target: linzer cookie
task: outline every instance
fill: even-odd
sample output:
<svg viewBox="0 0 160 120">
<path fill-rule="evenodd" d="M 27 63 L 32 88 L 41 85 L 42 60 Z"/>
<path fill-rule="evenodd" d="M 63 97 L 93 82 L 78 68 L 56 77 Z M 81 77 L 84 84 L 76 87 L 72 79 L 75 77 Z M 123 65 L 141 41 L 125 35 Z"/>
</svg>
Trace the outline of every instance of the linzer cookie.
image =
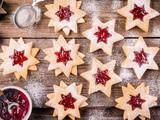
<svg viewBox="0 0 160 120">
<path fill-rule="evenodd" d="M 70 35 L 69 34 L 71 30 L 76 33 L 78 32 L 77 25 L 79 23 L 83 23 L 85 22 L 83 18 L 86 14 L 84 11 L 80 10 L 80 7 L 82 3 L 82 1 L 72 0 L 55 0 L 53 4 L 46 5 L 47 10 L 49 10 L 44 14 L 48 17 L 51 18 L 51 19 L 48 25 L 50 27 L 54 27 L 55 32 L 57 32 L 61 30 L 63 30 L 64 31 L 66 35 Z"/>
<path fill-rule="evenodd" d="M 154 96 L 149 95 L 149 86 L 145 86 L 145 84 L 143 83 L 136 88 L 135 88 L 130 84 L 127 85 L 127 87 L 122 86 L 123 97 L 121 97 L 115 100 L 118 104 L 117 103 L 116 108 L 118 108 L 124 110 L 123 120 L 129 119 L 127 120 L 133 120 L 137 118 L 138 117 L 143 120 L 145 120 L 145 118 L 151 118 L 149 108 L 150 108 L 157 105 L 157 97 L 152 97 Z"/>
<path fill-rule="evenodd" d="M 90 48 L 90 52 L 93 52 L 99 49 L 101 49 L 107 54 L 111 56 L 112 55 L 112 51 L 113 45 L 114 43 L 124 39 L 124 37 L 119 34 L 115 32 L 114 27 L 115 29 L 115 20 L 112 20 L 108 22 L 104 23 L 101 22 L 98 18 L 94 18 L 93 23 L 93 27 L 90 29 L 84 32 L 83 33 L 84 36 L 91 41 Z"/>
<path fill-rule="evenodd" d="M 136 43 L 135 46 L 123 46 L 123 49 L 127 57 L 122 64 L 121 67 L 126 68 L 133 68 L 138 78 L 138 79 L 142 79 L 141 78 L 147 69 L 157 70 L 159 69 L 158 66 L 154 60 L 154 58 L 158 52 L 159 50 L 159 48 L 157 47 L 147 47 L 146 43 L 145 42 L 142 37 L 139 37 L 139 38 Z"/>
<path fill-rule="evenodd" d="M 54 116 L 58 116 L 58 120 L 62 120 L 67 116 L 68 116 L 73 120 L 75 120 L 75 118 L 80 118 L 80 114 L 79 109 L 80 108 L 84 107 L 88 105 L 88 103 L 86 103 L 87 98 L 81 95 L 82 87 L 82 85 L 75 86 L 77 85 L 74 83 L 68 86 L 63 82 L 61 80 L 60 86 L 58 86 L 54 85 L 54 93 L 49 94 L 46 96 L 50 99 L 49 100 L 46 104 L 47 106 L 55 108 L 53 115 Z"/>
<path fill-rule="evenodd" d="M 86 79 L 89 83 L 89 89 L 88 93 L 91 94 L 96 92 L 99 91 L 103 92 L 106 96 L 110 97 L 111 95 L 111 89 L 113 85 L 122 81 L 122 80 L 119 76 L 114 73 L 114 69 L 116 62 L 115 60 L 114 62 L 114 60 L 108 63 L 104 64 L 103 64 L 95 58 L 93 58 L 92 63 L 92 67 L 90 71 L 85 72 L 81 74 L 82 77 Z"/>
<path fill-rule="evenodd" d="M 127 6 L 124 7 L 116 11 L 119 13 L 119 14 L 127 18 L 126 23 L 126 30 L 128 30 L 136 26 L 137 26 L 143 30 L 143 31 L 148 32 L 149 27 L 149 23 L 150 19 L 151 19 L 159 15 L 159 13 L 150 7 L 150 4 L 151 0 L 128 0 Z"/>
<path fill-rule="evenodd" d="M 77 76 L 77 66 L 80 65 L 84 64 L 84 61 L 81 59 L 85 57 L 85 55 L 79 52 L 78 53 L 79 45 L 80 44 L 75 44 L 75 39 L 73 39 L 67 43 L 65 39 L 61 34 L 56 42 L 56 40 L 53 40 L 53 46 L 52 48 L 48 48 L 43 50 L 46 55 L 47 55 L 44 59 L 50 62 L 50 64 L 48 68 L 48 70 L 55 70 L 55 75 L 57 76 L 63 72 L 68 78 L 71 73 Z"/>
<path fill-rule="evenodd" d="M 3 61 L 3 62 L 0 67 L 2 70 L 3 68 L 3 75 L 5 75 L 9 74 L 14 73 L 17 79 L 20 79 L 21 77 L 21 76 L 26 79 L 28 74 L 28 70 L 37 70 L 36 64 L 40 63 L 39 62 L 35 57 L 37 54 L 39 50 L 39 48 L 32 48 L 32 42 L 26 43 L 25 44 L 22 38 L 20 38 L 17 43 L 15 40 L 11 39 L 10 40 L 9 46 L 2 46 L 2 53 L 0 53 L 0 57 Z"/>
</svg>

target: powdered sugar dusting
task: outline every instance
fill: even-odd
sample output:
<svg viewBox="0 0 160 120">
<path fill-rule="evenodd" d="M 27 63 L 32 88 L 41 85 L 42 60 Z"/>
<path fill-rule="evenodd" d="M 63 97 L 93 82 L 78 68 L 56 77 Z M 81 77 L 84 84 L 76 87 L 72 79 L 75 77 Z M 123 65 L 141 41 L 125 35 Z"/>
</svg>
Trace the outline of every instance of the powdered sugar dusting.
<svg viewBox="0 0 160 120">
<path fill-rule="evenodd" d="M 128 69 L 120 69 L 120 77 L 123 79 L 129 80 L 129 79 L 133 77 L 133 76 L 130 70 Z"/>
<path fill-rule="evenodd" d="M 99 13 L 100 9 L 99 5 L 96 4 L 99 3 L 95 0 L 89 0 L 83 4 L 84 7 L 86 12 L 90 14 L 91 14 L 92 19 L 94 17 L 99 17 L 100 11 Z"/>
<path fill-rule="evenodd" d="M 115 12 L 122 7 L 123 2 L 121 1 L 114 1 L 116 0 L 112 1 L 111 8 L 112 8 L 112 12 Z"/>
<path fill-rule="evenodd" d="M 29 93 L 33 101 L 35 107 L 43 107 L 44 102 L 44 98 L 47 97 L 43 95 L 45 95 L 45 88 L 46 90 L 45 85 L 44 85 L 41 83 L 36 81 L 34 82 L 32 81 L 30 82 L 24 87 Z"/>
</svg>

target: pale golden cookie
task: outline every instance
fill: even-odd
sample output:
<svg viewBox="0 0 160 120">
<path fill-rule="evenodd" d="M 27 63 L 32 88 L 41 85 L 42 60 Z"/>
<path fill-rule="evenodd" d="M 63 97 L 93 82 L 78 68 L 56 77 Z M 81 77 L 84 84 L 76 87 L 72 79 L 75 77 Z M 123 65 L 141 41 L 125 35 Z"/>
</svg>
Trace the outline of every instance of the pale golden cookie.
<svg viewBox="0 0 160 120">
<path fill-rule="evenodd" d="M 111 56 L 112 55 L 112 51 L 113 45 L 114 43 L 124 39 L 125 38 L 121 35 L 115 32 L 114 27 L 115 29 L 115 22 L 117 21 L 113 20 L 109 21 L 110 22 L 103 23 L 97 18 L 95 17 L 93 21 L 93 27 L 91 29 L 87 30 L 84 32 L 83 33 L 84 36 L 91 41 L 90 48 L 90 52 L 93 52 L 99 49 L 101 49 L 107 54 Z"/>
<path fill-rule="evenodd" d="M 2 46 L 2 53 L 0 53 L 0 57 L 4 62 L 1 64 L 0 68 L 3 69 L 3 75 L 5 75 L 9 74 L 14 73 L 17 79 L 20 79 L 21 76 L 26 79 L 28 74 L 28 70 L 37 70 L 36 64 L 40 63 L 39 62 L 35 57 L 37 54 L 39 50 L 39 48 L 32 48 L 32 42 L 30 42 L 25 44 L 22 38 L 20 38 L 17 43 L 15 40 L 11 39 L 10 38 L 10 42 L 9 46 Z"/>
<path fill-rule="evenodd" d="M 103 64 L 95 58 L 93 58 L 92 61 L 92 67 L 90 71 L 85 72 L 81 74 L 82 77 L 86 79 L 89 83 L 89 89 L 88 93 L 91 94 L 95 92 L 99 91 L 103 92 L 106 96 L 110 97 L 111 95 L 111 89 L 113 85 L 118 83 L 122 81 L 122 80 L 118 75 L 114 73 L 114 69 L 116 62 L 115 60 L 114 62 L 114 60 L 108 63 L 104 64 Z"/>
<path fill-rule="evenodd" d="M 84 107 L 88 105 L 86 102 L 87 98 L 81 95 L 82 85 L 75 86 L 77 85 L 74 83 L 68 86 L 63 82 L 62 83 L 61 81 L 60 86 L 61 87 L 54 85 L 54 93 L 52 93 L 46 96 L 50 99 L 46 104 L 47 106 L 55 108 L 55 110 L 53 116 L 58 116 L 58 120 L 62 120 L 67 116 L 68 116 L 73 120 L 76 118 L 80 118 L 79 108 Z"/>
<path fill-rule="evenodd" d="M 145 120 L 145 118 L 150 118 L 150 113 L 149 108 L 150 108 L 157 105 L 157 97 L 152 97 L 154 96 L 149 95 L 149 86 L 146 86 L 146 88 L 144 83 L 140 84 L 137 88 L 135 88 L 130 84 L 127 85 L 127 87 L 122 86 L 123 97 L 121 97 L 115 100 L 118 104 L 117 103 L 116 108 L 118 108 L 124 110 L 124 114 L 123 119 L 126 120 L 124 119 L 132 120 L 136 119 L 138 117 L 143 120 Z"/>
<path fill-rule="evenodd" d="M 53 40 L 53 46 L 52 48 L 48 48 L 43 50 L 46 55 L 47 55 L 44 59 L 50 62 L 50 64 L 48 68 L 48 70 L 55 70 L 55 74 L 56 76 L 60 74 L 62 71 L 68 78 L 71 73 L 72 73 L 76 75 L 77 73 L 77 68 L 76 66 L 84 64 L 84 61 L 81 59 L 85 56 L 83 54 L 78 52 L 79 46 L 79 44 L 75 44 L 75 40 L 73 38 L 68 44 L 62 35 L 60 35 L 57 41 L 55 40 Z"/>
<path fill-rule="evenodd" d="M 126 23 L 126 30 L 128 30 L 136 26 L 137 26 L 143 30 L 143 31 L 148 32 L 149 27 L 149 23 L 150 19 L 151 19 L 159 15 L 159 13 L 150 7 L 151 0 L 128 0 L 127 6 L 124 7 L 116 11 L 119 13 L 119 14 L 127 18 Z"/>
<path fill-rule="evenodd" d="M 78 32 L 77 25 L 79 23 L 83 23 L 85 22 L 83 18 L 86 14 L 85 12 L 79 9 L 82 3 L 82 1 L 72 0 L 55 0 L 53 4 L 46 5 L 46 8 L 49 10 L 44 14 L 48 17 L 51 18 L 51 19 L 48 26 L 50 27 L 54 27 L 55 32 L 57 32 L 61 30 L 62 29 L 65 33 L 65 34 L 69 35 L 70 31 L 71 30 L 76 33 Z"/>
<path fill-rule="evenodd" d="M 137 75 L 138 79 L 142 79 L 141 78 L 147 69 L 157 70 L 159 69 L 158 66 L 154 60 L 154 58 L 158 52 L 159 50 L 159 48 L 157 47 L 147 47 L 147 46 L 143 38 L 141 37 L 140 36 L 135 45 L 136 46 L 123 46 L 123 49 L 127 57 L 124 61 L 121 66 L 123 68 L 133 68 L 136 75 Z"/>
</svg>

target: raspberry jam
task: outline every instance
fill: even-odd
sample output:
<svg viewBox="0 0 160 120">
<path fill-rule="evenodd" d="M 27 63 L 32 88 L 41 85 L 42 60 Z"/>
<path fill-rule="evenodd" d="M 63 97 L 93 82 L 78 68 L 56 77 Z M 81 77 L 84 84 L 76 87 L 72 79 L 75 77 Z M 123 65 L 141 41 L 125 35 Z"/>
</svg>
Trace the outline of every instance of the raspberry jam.
<svg viewBox="0 0 160 120">
<path fill-rule="evenodd" d="M 69 21 L 71 16 L 74 14 L 70 9 L 70 6 L 65 7 L 59 6 L 59 10 L 60 11 L 56 12 L 56 14 L 59 18 L 60 22 L 64 20 L 65 20 Z"/>
<path fill-rule="evenodd" d="M 145 11 L 145 9 L 144 5 L 141 7 L 137 6 L 139 5 L 134 4 L 134 9 L 129 12 L 133 14 L 133 20 L 138 19 L 140 19 L 142 22 L 144 17 L 145 16 L 149 13 Z"/>
<path fill-rule="evenodd" d="M 109 32 L 108 29 L 108 27 L 107 27 L 103 29 L 99 27 L 98 26 L 98 31 L 95 33 L 93 34 L 98 38 L 97 43 L 102 42 L 107 43 L 107 39 L 112 36 Z"/>
<path fill-rule="evenodd" d="M 129 101 L 126 103 L 132 106 L 132 110 L 135 110 L 137 108 L 142 109 L 142 104 L 146 101 L 142 99 L 141 98 L 139 93 L 137 96 L 132 96 L 131 94 L 130 98 L 131 97 Z"/>
<path fill-rule="evenodd" d="M 57 62 L 62 62 L 66 65 L 68 61 L 71 61 L 72 59 L 70 56 L 70 52 L 72 51 L 66 51 L 62 48 L 64 47 L 61 47 L 60 51 L 55 53 L 57 56 Z"/>
<path fill-rule="evenodd" d="M 139 65 L 140 68 L 143 64 L 148 64 L 148 59 L 147 58 L 148 54 L 146 53 L 145 52 L 143 48 L 140 52 L 136 51 L 134 52 L 135 56 L 135 59 L 133 61 L 138 63 Z"/>
<path fill-rule="evenodd" d="M 12 102 L 18 103 L 19 105 L 18 107 L 13 109 L 12 114 L 12 116 L 8 111 L 8 104 L 4 102 L 0 99 L 0 118 L 2 118 L 4 120 L 21 120 L 25 117 L 29 110 L 30 105 L 29 102 L 29 101 L 25 94 L 18 90 L 14 89 L 8 89 L 3 91 L 7 99 Z"/>
<path fill-rule="evenodd" d="M 108 70 L 102 71 L 99 69 L 98 69 L 96 74 L 95 74 L 92 76 L 96 79 L 95 83 L 96 81 L 96 84 L 101 84 L 105 86 L 108 80 L 109 81 L 111 78 L 106 74 L 108 74 Z"/>
<path fill-rule="evenodd" d="M 70 109 L 74 109 L 75 108 L 74 105 L 75 101 L 76 103 L 76 99 L 72 97 L 71 93 L 67 94 L 69 95 L 62 95 L 64 94 L 61 95 L 62 99 L 59 103 L 59 104 L 64 106 L 64 109 L 65 111 L 70 108 Z"/>
<path fill-rule="evenodd" d="M 29 59 L 25 56 L 24 55 L 24 51 L 25 50 L 21 51 L 14 50 L 14 54 L 11 56 L 8 57 L 11 59 L 13 59 L 13 63 L 12 64 L 13 66 L 19 64 L 22 68 L 23 66 L 23 62 L 28 60 Z"/>
</svg>

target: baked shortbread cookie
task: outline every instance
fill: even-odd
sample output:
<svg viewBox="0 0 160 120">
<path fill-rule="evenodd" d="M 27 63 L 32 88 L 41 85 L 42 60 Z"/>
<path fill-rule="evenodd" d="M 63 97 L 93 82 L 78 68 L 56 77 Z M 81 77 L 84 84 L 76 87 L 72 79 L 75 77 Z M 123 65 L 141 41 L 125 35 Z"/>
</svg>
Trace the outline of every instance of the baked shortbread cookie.
<svg viewBox="0 0 160 120">
<path fill-rule="evenodd" d="M 159 15 L 159 13 L 150 7 L 151 0 L 128 0 L 127 6 L 124 7 L 116 11 L 119 13 L 119 14 L 127 18 L 126 23 L 126 30 L 128 30 L 136 26 L 137 26 L 143 30 L 143 31 L 148 32 L 149 27 L 149 23 L 150 19 L 151 19 Z"/>
<path fill-rule="evenodd" d="M 89 89 L 88 93 L 91 94 L 95 92 L 99 91 L 103 92 L 106 96 L 110 97 L 111 95 L 111 91 L 112 85 L 116 84 L 122 81 L 122 80 L 119 76 L 114 73 L 114 69 L 116 62 L 115 60 L 114 62 L 114 60 L 108 63 L 104 64 L 103 64 L 95 58 L 93 58 L 92 61 L 92 67 L 90 71 L 85 72 L 81 74 L 82 77 L 86 79 L 89 83 Z"/>
<path fill-rule="evenodd" d="M 53 40 L 53 46 L 52 48 L 48 48 L 43 50 L 46 55 L 47 55 L 44 59 L 50 62 L 50 64 L 48 68 L 48 70 L 55 70 L 55 74 L 56 76 L 62 73 L 63 72 L 68 78 L 70 74 L 71 73 L 77 76 L 77 66 L 85 63 L 84 62 L 84 61 L 81 59 L 85 57 L 85 55 L 79 52 L 78 53 L 79 45 L 80 44 L 75 44 L 75 40 L 73 39 L 69 42 L 67 43 L 63 36 L 61 34 L 56 42 L 56 40 Z"/>
<path fill-rule="evenodd" d="M 123 97 L 121 97 L 115 100 L 118 104 L 117 103 L 116 108 L 118 108 L 124 110 L 123 120 L 129 119 L 127 120 L 133 120 L 137 118 L 138 117 L 143 120 L 145 120 L 145 118 L 150 118 L 150 113 L 149 108 L 150 108 L 157 105 L 157 97 L 152 97 L 154 96 L 149 95 L 149 86 L 146 86 L 146 88 L 144 83 L 142 83 L 136 88 L 135 88 L 130 84 L 127 85 L 127 87 L 122 86 Z"/>
<path fill-rule="evenodd" d="M 76 33 L 78 32 L 77 25 L 77 23 L 83 23 L 86 21 L 82 18 L 87 14 L 84 11 L 80 10 L 81 4 L 82 6 L 82 1 L 72 0 L 55 0 L 53 4 L 46 5 L 47 10 L 49 10 L 44 14 L 48 17 L 51 18 L 51 19 L 48 25 L 50 27 L 54 27 L 55 32 L 57 32 L 61 30 L 61 29 L 66 33 L 64 34 L 69 35 L 70 31 L 71 30 Z"/>
<path fill-rule="evenodd" d="M 39 50 L 39 48 L 32 48 L 32 44 L 34 43 L 30 42 L 25 44 L 22 38 L 20 38 L 17 43 L 14 39 L 10 39 L 10 41 L 9 46 L 2 46 L 2 53 L 0 53 L 0 58 L 4 61 L 1 65 L 0 68 L 3 69 L 3 75 L 5 75 L 9 74 L 14 73 L 17 79 L 20 79 L 21 77 L 21 76 L 26 79 L 28 74 L 28 70 L 37 70 L 36 64 L 40 63 L 39 62 L 35 57 L 37 54 Z"/>
<path fill-rule="evenodd" d="M 54 116 L 58 116 L 58 120 L 62 120 L 67 116 L 68 116 L 73 120 L 75 120 L 75 118 L 80 118 L 79 108 L 84 107 L 88 105 L 88 103 L 86 103 L 87 98 L 81 95 L 82 87 L 82 85 L 75 86 L 77 85 L 74 83 L 68 86 L 63 82 L 61 82 L 59 86 L 54 85 L 54 93 L 49 94 L 46 96 L 50 99 L 46 104 L 47 106 L 55 108 L 53 115 Z"/>
<path fill-rule="evenodd" d="M 115 32 L 114 27 L 115 29 L 115 22 L 117 21 L 113 20 L 109 21 L 110 22 L 103 23 L 97 18 L 95 17 L 93 20 L 93 27 L 91 29 L 87 30 L 84 32 L 83 33 L 84 36 L 91 41 L 90 50 L 90 52 L 93 52 L 99 49 L 101 49 L 107 54 L 111 56 L 112 54 L 112 52 L 113 44 L 118 41 L 123 40 L 124 38 L 123 36 Z"/>
<path fill-rule="evenodd" d="M 54 97 L 55 93 L 50 93 L 52 94 L 48 94 L 47 97 L 49 98 L 49 102 L 48 102 L 45 104 L 49 106 L 51 100 L 55 98 Z M 60 87 L 64 89 L 66 89 L 68 87 L 62 80 L 60 83 Z M 82 90 L 82 84 L 77 86 L 77 90 L 78 94 L 81 94 Z M 80 107 L 84 107 L 88 106 L 88 103 L 84 102 Z M 53 115 L 54 117 L 58 115 L 57 111 L 55 108 Z M 71 115 L 67 115 L 73 120 L 75 120 L 75 117 Z"/>
<path fill-rule="evenodd" d="M 141 78 L 147 69 L 159 70 L 158 66 L 154 60 L 154 58 L 158 52 L 159 50 L 159 48 L 157 47 L 147 47 L 147 46 L 143 38 L 141 37 L 140 36 L 135 45 L 136 46 L 123 46 L 123 49 L 127 57 L 124 61 L 121 66 L 123 68 L 133 68 L 136 75 L 137 75 L 138 79 L 142 79 Z"/>
</svg>

